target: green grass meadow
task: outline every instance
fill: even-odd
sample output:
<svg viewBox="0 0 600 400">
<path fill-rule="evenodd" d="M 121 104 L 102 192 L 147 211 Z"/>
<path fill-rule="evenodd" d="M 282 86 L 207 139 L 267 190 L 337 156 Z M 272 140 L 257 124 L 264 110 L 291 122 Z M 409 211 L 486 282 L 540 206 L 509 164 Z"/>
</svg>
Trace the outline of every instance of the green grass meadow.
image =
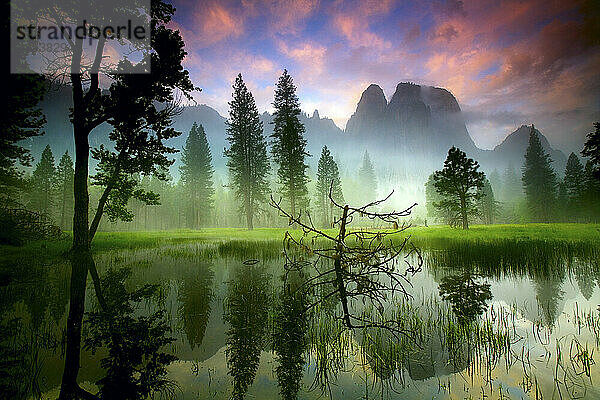
<svg viewBox="0 0 600 400">
<path fill-rule="evenodd" d="M 529 242 L 563 245 L 583 245 L 600 248 L 600 224 L 529 224 L 515 225 L 474 225 L 467 231 L 446 226 L 411 227 L 401 234 L 402 239 L 408 234 L 412 243 L 420 249 L 439 248 L 482 247 Z M 282 241 L 287 230 L 295 236 L 303 235 L 301 231 L 281 228 L 259 228 L 251 231 L 241 228 L 209 228 L 200 230 L 148 231 L 124 232 L 98 232 L 92 244 L 92 249 L 97 252 L 128 249 L 150 248 L 187 243 L 218 243 L 227 248 L 227 242 L 234 241 L 240 245 L 241 249 L 251 247 L 251 243 L 259 242 L 261 246 L 275 246 Z M 71 240 L 70 233 L 66 233 L 61 240 L 31 242 L 22 247 L 0 246 L 0 263 L 4 264 L 8 261 L 13 263 L 21 259 L 33 257 L 54 257 L 59 256 L 69 249 Z M 329 233 L 335 234 L 334 230 L 328 230 Z"/>
</svg>

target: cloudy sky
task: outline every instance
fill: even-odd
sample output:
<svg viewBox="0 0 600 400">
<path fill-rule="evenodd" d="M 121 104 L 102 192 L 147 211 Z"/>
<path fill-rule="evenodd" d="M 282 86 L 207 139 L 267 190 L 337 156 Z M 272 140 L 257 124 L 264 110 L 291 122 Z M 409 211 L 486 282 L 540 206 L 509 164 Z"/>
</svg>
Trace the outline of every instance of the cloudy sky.
<svg viewBox="0 0 600 400">
<path fill-rule="evenodd" d="M 172 26 L 180 30 L 184 38 L 188 55 L 185 62 L 195 84 L 204 90 L 196 95 L 197 102 L 208 104 L 226 117 L 234 78 L 240 71 L 255 97 L 260 111 L 270 111 L 275 82 L 285 67 L 295 80 L 303 110 L 310 112 L 317 108 L 321 115 L 331 117 L 342 129 L 354 111 L 363 90 L 371 83 L 380 84 L 389 100 L 398 82 L 406 81 L 448 88 L 456 97 L 464 112 L 470 134 L 481 148 L 492 148 L 519 125 L 533 123 L 548 137 L 552 145 L 566 151 L 579 150 L 594 121 L 600 120 L 600 59 L 599 0 L 575 1 L 454 0 L 412 1 L 376 0 L 348 1 L 288 0 L 233 1 L 223 0 L 172 0 L 177 10 Z"/>
</svg>

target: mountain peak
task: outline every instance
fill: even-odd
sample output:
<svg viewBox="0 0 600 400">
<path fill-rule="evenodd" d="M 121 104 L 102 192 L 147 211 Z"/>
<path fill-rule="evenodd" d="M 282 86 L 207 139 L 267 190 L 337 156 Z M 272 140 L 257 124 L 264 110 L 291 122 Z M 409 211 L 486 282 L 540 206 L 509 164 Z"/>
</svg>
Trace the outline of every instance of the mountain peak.
<svg viewBox="0 0 600 400">
<path fill-rule="evenodd" d="M 422 101 L 421 96 L 421 86 L 410 82 L 400 82 L 396 87 L 395 93 L 393 95 L 390 104 L 394 103 L 403 102 L 401 103 L 409 102 Z"/>
<path fill-rule="evenodd" d="M 385 97 L 384 93 L 380 86 L 376 84 L 370 84 L 368 88 L 362 93 L 361 98 L 358 104 L 357 108 L 357 112 L 367 112 L 371 110 L 383 111 L 387 105 L 387 101 Z"/>
<path fill-rule="evenodd" d="M 522 165 L 524 159 L 524 155 L 529 144 L 529 136 L 532 129 L 539 137 L 543 150 L 550 155 L 555 169 L 559 174 L 563 172 L 567 159 L 565 155 L 562 151 L 552 148 L 547 138 L 533 125 L 522 125 L 511 133 L 498 145 L 494 148 L 494 152 L 498 154 L 498 164 L 503 160 L 509 160 L 515 165 Z"/>
<path fill-rule="evenodd" d="M 355 112 L 349 120 L 346 126 L 346 132 L 351 134 L 353 133 L 357 133 L 369 126 L 375 124 L 382 120 L 387 106 L 387 101 L 381 87 L 375 84 L 371 84 L 363 91 Z"/>
</svg>

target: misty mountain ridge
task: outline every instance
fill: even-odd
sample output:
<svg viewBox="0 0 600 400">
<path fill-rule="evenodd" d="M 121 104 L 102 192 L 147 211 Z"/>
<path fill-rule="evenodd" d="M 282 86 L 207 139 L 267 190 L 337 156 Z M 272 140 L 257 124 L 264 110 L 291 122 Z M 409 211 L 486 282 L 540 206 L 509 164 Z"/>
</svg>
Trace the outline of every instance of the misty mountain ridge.
<svg viewBox="0 0 600 400">
<path fill-rule="evenodd" d="M 380 86 L 373 84 L 369 85 L 362 94 L 355 111 L 348 121 L 344 132 L 329 118 L 322 118 L 316 109 L 311 116 L 303 112 L 299 118 L 306 128 L 307 150 L 312 156 L 306 160 L 315 171 L 322 146 L 327 145 L 342 165 L 358 166 L 365 150 L 370 152 L 377 168 L 385 171 L 386 175 L 395 180 L 407 176 L 422 177 L 441 167 L 450 146 L 460 147 L 469 156 L 479 161 L 483 169 L 490 173 L 493 169 L 501 170 L 510 165 L 520 169 L 528 143 L 530 127 L 523 125 L 509 135 L 491 151 L 477 148 L 467 129 L 461 109 L 455 97 L 447 89 L 399 82 L 389 102 Z M 57 162 L 66 149 L 73 155 L 74 144 L 71 125 L 68 114 L 71 103 L 71 93 L 68 87 L 48 94 L 40 105 L 47 119 L 44 136 L 34 138 L 25 143 L 37 160 L 46 144 L 50 144 Z M 205 130 L 212 154 L 215 171 L 226 176 L 226 160 L 222 152 L 228 145 L 226 138 L 226 118 L 206 104 L 183 107 L 182 113 L 173 118 L 173 128 L 182 132 L 181 136 L 169 140 L 167 144 L 179 150 L 183 148 L 193 122 L 201 123 Z M 549 153 L 559 174 L 563 173 L 567 157 L 559 150 L 553 149 L 545 136 L 536 129 L 545 151 Z M 109 124 L 103 124 L 90 134 L 90 146 L 95 147 L 106 142 L 110 128 Z M 270 136 L 273 130 L 272 115 L 264 111 L 260 116 L 265 136 Z M 178 180 L 180 152 L 170 173 Z"/>
</svg>

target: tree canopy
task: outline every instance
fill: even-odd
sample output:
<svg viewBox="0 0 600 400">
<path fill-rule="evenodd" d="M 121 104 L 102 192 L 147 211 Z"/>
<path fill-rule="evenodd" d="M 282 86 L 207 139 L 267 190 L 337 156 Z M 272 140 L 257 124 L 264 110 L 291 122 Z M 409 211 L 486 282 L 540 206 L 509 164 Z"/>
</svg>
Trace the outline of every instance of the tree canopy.
<svg viewBox="0 0 600 400">
<path fill-rule="evenodd" d="M 594 174 L 597 179 L 600 180 L 600 122 L 596 122 L 594 125 L 595 131 L 587 134 L 587 139 L 581 152 L 584 157 L 590 157 L 590 161 L 593 167 Z"/>
<path fill-rule="evenodd" d="M 227 128 L 227 139 L 230 145 L 229 149 L 225 149 L 224 154 L 228 159 L 227 166 L 229 171 L 231 184 L 240 203 L 239 210 L 241 214 L 246 216 L 247 229 L 253 229 L 253 217 L 259 210 L 260 205 L 264 204 L 268 201 L 267 196 L 269 192 L 268 176 L 270 168 L 267 152 L 267 144 L 263 133 L 263 129 L 253 95 L 246 86 L 240 73 L 233 84 L 233 99 L 229 103 L 230 108 L 229 118 L 226 122 Z"/>
<path fill-rule="evenodd" d="M 522 180 L 526 196 L 527 204 L 533 220 L 539 222 L 549 222 L 552 217 L 557 191 L 557 187 L 558 183 L 555 171 L 551 167 L 551 158 L 543 149 L 539 138 L 532 124 L 529 140 L 529 144 L 525 156 L 525 161 L 523 168 Z"/>
<path fill-rule="evenodd" d="M 189 228 L 197 229 L 208 223 L 209 217 L 213 204 L 214 187 L 213 180 L 214 170 L 212 166 L 212 157 L 205 131 L 202 125 L 194 123 L 190 131 L 182 152 L 182 164 L 180 168 L 182 181 L 190 202 L 187 216 Z"/>
<path fill-rule="evenodd" d="M 307 206 L 307 184 L 309 180 L 306 172 L 308 168 L 305 159 L 309 154 L 306 150 L 306 140 L 303 135 L 306 127 L 299 121 L 300 109 L 299 99 L 296 94 L 296 88 L 290 75 L 284 70 L 278 81 L 275 93 L 273 121 L 274 127 L 273 133 L 272 152 L 274 160 L 278 166 L 277 174 L 281 193 L 284 199 L 289 201 L 292 214 L 296 214 L 298 207 Z"/>
<path fill-rule="evenodd" d="M 339 204 L 344 203 L 344 198 L 337 164 L 331 154 L 327 146 L 324 146 L 319 159 L 317 170 L 316 195 L 316 206 L 321 216 L 322 220 L 323 226 L 327 227 L 331 225 L 333 218 L 333 205 L 330 200 L 329 196 L 331 191 L 332 198 Z"/>
<path fill-rule="evenodd" d="M 358 183 L 362 194 L 360 199 L 360 203 L 365 204 L 369 203 L 373 201 L 377 198 L 377 179 L 375 173 L 374 167 L 369 155 L 368 151 L 365 150 L 363 157 L 361 166 L 358 172 Z"/>
<path fill-rule="evenodd" d="M 31 205 L 33 209 L 46 215 L 50 215 L 54 204 L 54 193 L 56 178 L 55 174 L 56 172 L 55 160 L 51 149 L 49 145 L 47 145 L 42 152 L 40 161 L 37 163 L 32 175 L 32 182 Z"/>
<path fill-rule="evenodd" d="M 437 171 L 433 174 L 434 186 L 437 192 L 442 196 L 442 200 L 433 205 L 440 210 L 446 210 L 451 213 L 453 221 L 459 221 L 463 229 L 468 229 L 469 225 L 469 215 L 474 215 L 477 211 L 477 206 L 476 202 L 483 196 L 482 190 L 484 186 L 485 178 L 485 174 L 479 170 L 479 166 L 478 162 L 466 156 L 464 152 L 454 146 L 450 148 L 442 170 Z"/>
</svg>

